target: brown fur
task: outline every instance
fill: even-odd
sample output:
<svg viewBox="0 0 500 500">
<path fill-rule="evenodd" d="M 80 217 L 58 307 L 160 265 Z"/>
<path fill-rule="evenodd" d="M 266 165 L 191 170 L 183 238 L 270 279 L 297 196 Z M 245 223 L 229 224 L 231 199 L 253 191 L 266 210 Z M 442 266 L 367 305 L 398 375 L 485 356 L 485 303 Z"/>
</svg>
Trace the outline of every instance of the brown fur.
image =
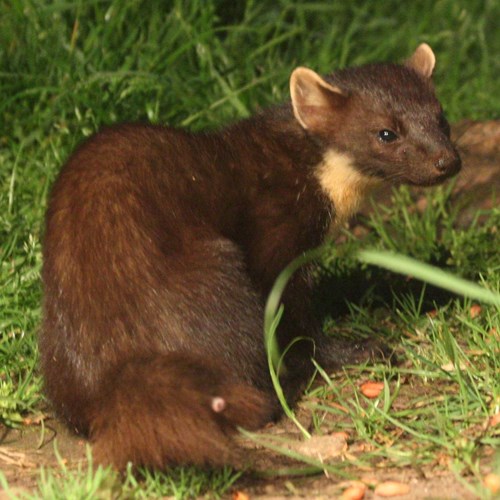
<svg viewBox="0 0 500 500">
<path fill-rule="evenodd" d="M 75 430 L 91 437 L 98 460 L 122 468 L 128 463 L 158 467 L 181 463 L 219 465 L 233 458 L 230 436 L 238 426 L 255 429 L 280 413 L 268 372 L 263 341 L 263 304 L 278 273 L 298 255 L 322 243 L 333 220 L 335 226 L 352 214 L 370 186 L 386 178 L 424 185 L 435 183 L 456 172 L 460 165 L 427 76 L 419 73 L 419 63 L 430 75 L 434 62 L 421 51 L 407 66 L 377 65 L 342 71 L 324 80 L 311 71 L 296 70 L 292 79 L 292 105 L 278 107 L 214 133 L 193 134 L 173 128 L 147 125 L 123 125 L 103 130 L 81 145 L 63 168 L 50 196 L 44 247 L 44 321 L 40 340 L 41 360 L 48 395 L 58 415 Z M 308 304 L 311 285 L 306 269 L 294 276 L 284 295 L 285 314 L 279 330 L 279 343 L 282 348 L 299 335 L 313 338 L 320 362 L 341 365 L 357 348 L 325 341 Z M 311 369 L 312 342 L 297 343 L 288 356 L 288 372 L 282 383 L 290 400 L 296 398 Z M 382 144 L 376 138 L 378 129 L 393 128 L 400 136 L 398 143 Z"/>
<path fill-rule="evenodd" d="M 235 425 L 241 425 L 253 430 L 264 424 L 263 417 L 266 401 L 259 392 L 243 384 L 226 380 L 226 372 L 195 356 L 173 353 L 169 355 L 133 360 L 111 375 L 101 391 L 100 400 L 91 419 L 92 425 L 90 434 L 95 442 L 94 452 L 98 461 L 102 463 L 111 463 L 120 469 L 124 468 L 129 461 L 136 465 L 145 465 L 159 467 L 192 462 L 201 464 L 222 465 L 234 458 L 229 437 Z M 214 398 L 222 399 L 219 394 L 224 394 L 225 408 L 217 412 L 213 410 L 211 403 Z M 132 415 L 131 410 L 136 412 L 139 406 L 141 415 Z"/>
</svg>

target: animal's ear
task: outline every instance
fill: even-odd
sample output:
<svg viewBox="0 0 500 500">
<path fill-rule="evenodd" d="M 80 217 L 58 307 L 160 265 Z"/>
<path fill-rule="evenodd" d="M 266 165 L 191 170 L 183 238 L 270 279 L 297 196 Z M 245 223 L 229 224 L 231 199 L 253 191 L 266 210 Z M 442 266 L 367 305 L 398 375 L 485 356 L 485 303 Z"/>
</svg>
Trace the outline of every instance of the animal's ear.
<svg viewBox="0 0 500 500">
<path fill-rule="evenodd" d="M 294 115 L 303 128 L 313 131 L 320 131 L 338 107 L 342 106 L 346 102 L 347 98 L 340 89 L 330 84 L 323 79 L 315 72 L 305 67 L 298 67 L 292 72 L 290 80 L 290 91 Z"/>
<path fill-rule="evenodd" d="M 421 75 L 426 78 L 431 78 L 435 65 L 436 59 L 434 54 L 430 46 L 425 43 L 420 44 L 413 54 L 405 63 L 407 67 L 411 68 Z"/>
</svg>

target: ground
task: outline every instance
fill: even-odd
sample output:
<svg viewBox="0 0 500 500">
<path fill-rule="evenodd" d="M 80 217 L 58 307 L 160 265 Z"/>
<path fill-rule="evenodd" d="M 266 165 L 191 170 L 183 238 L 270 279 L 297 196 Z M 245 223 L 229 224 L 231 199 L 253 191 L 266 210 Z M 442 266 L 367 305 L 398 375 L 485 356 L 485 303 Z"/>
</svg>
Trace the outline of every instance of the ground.
<svg viewBox="0 0 500 500">
<path fill-rule="evenodd" d="M 61 460 L 70 468 L 75 467 L 78 462 L 86 460 L 86 443 L 68 431 L 47 412 L 42 423 L 36 418 L 28 419 L 21 429 L 1 429 L 0 467 L 14 492 L 30 490 L 36 486 L 40 473 L 40 467 L 58 467 Z M 481 123 L 462 122 L 453 127 L 453 134 L 462 155 L 464 166 L 455 188 L 456 197 L 466 197 L 468 201 L 460 217 L 460 223 L 467 226 L 478 209 L 490 208 L 499 202 L 493 193 L 500 194 L 500 120 Z M 361 470 L 353 468 L 350 472 L 359 480 L 368 484 L 390 480 L 397 481 L 409 485 L 409 493 L 398 498 L 414 499 L 419 498 L 477 498 L 447 469 L 430 467 L 425 469 L 408 467 L 395 470 L 383 468 Z M 339 496 L 349 482 L 322 474 L 318 475 L 267 479 L 253 475 L 245 475 L 235 483 L 231 491 L 234 498 L 244 499 L 246 494 L 251 498 L 334 498 Z M 320 452 L 333 460 L 348 459 L 349 455 L 355 455 L 363 444 L 356 441 L 356 437 L 340 435 L 326 436 L 314 442 L 309 450 L 303 451 L 314 456 Z M 247 439 L 242 440 L 252 451 L 255 470 L 261 472 L 282 467 L 298 467 L 297 462 L 255 445 Z M 281 436 L 291 436 L 301 440 L 297 428 L 284 418 L 279 424 L 265 428 L 265 433 Z M 305 407 L 301 406 L 298 415 L 306 428 L 310 422 L 310 416 Z M 491 459 L 493 450 L 485 449 L 483 459 L 486 467 Z M 364 498 L 379 498 L 369 489 Z M 425 204 L 425 195 L 423 194 L 417 204 Z M 379 193 L 378 198 L 384 201 L 386 193 Z M 4 493 L 0 493 L 0 498 L 8 498 Z M 327 450 L 320 448 L 327 444 Z"/>
</svg>

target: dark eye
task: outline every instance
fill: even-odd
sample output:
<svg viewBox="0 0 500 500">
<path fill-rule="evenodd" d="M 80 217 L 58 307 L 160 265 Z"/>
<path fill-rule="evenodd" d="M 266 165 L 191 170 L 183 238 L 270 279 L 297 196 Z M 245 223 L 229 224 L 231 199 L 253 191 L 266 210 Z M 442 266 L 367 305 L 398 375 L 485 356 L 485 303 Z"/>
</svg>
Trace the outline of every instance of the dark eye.
<svg viewBox="0 0 500 500">
<path fill-rule="evenodd" d="M 397 134 L 390 130 L 386 129 L 385 129 L 378 132 L 378 137 L 380 141 L 384 143 L 388 143 L 393 142 L 398 139 L 398 138 Z"/>
</svg>

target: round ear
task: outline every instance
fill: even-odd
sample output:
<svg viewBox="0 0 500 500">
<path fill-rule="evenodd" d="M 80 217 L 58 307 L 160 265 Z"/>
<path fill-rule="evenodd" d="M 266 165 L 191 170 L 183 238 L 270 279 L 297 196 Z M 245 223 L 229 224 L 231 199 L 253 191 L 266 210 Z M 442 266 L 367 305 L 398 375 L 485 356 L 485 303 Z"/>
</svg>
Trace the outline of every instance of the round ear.
<svg viewBox="0 0 500 500">
<path fill-rule="evenodd" d="M 290 80 L 290 90 L 294 116 L 304 129 L 317 130 L 331 114 L 335 112 L 335 108 L 347 99 L 340 89 L 331 85 L 312 70 L 304 67 L 298 67 L 292 72 Z"/>
<path fill-rule="evenodd" d="M 425 78 L 431 78 L 435 65 L 436 59 L 434 54 L 430 46 L 425 43 L 420 44 L 411 57 L 404 63 L 407 67 L 411 68 L 421 75 Z"/>
</svg>

